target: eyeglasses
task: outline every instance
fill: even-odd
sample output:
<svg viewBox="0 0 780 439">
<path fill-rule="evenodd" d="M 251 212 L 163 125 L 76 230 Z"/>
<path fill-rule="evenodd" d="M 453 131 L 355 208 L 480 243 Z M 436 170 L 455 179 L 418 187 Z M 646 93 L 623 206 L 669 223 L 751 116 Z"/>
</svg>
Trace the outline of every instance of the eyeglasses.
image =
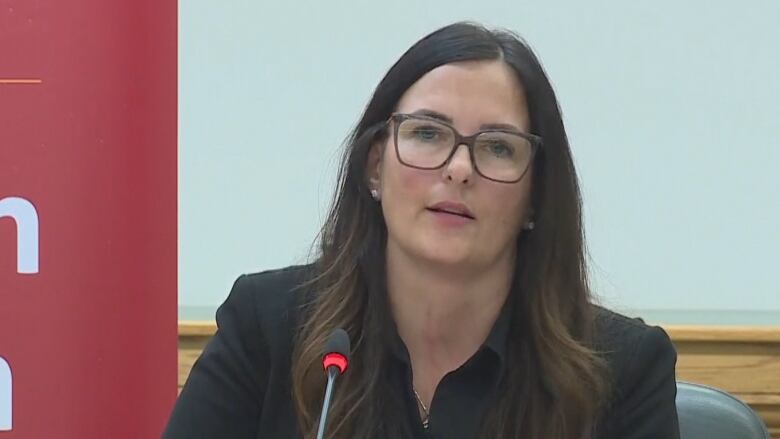
<svg viewBox="0 0 780 439">
<path fill-rule="evenodd" d="M 469 136 L 463 136 L 451 125 L 429 116 L 394 113 L 390 119 L 394 124 L 394 140 L 397 158 L 405 166 L 425 170 L 433 170 L 441 168 L 448 163 L 459 146 L 463 143 L 467 146 L 471 160 L 477 173 L 486 179 L 503 183 L 516 183 L 523 178 L 542 143 L 541 137 L 511 130 L 495 129 L 481 131 Z"/>
</svg>

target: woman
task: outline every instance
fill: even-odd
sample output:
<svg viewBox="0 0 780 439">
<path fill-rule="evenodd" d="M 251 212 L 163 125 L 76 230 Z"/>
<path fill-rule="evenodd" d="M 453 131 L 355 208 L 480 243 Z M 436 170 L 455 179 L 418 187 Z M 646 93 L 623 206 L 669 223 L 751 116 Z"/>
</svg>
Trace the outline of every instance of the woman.
<svg viewBox="0 0 780 439">
<path fill-rule="evenodd" d="M 557 101 L 545 73 L 531 50 L 513 34 L 459 22 L 432 33 L 411 47 L 383 78 L 347 144 L 335 201 L 321 235 L 320 252 L 314 264 L 240 277 L 216 315 L 219 329 L 193 368 L 170 419 L 164 438 L 315 438 L 325 382 L 321 362 L 325 341 L 334 328 L 345 328 L 353 342 L 351 365 L 337 385 L 327 427 L 328 438 L 678 438 L 675 402 L 675 351 L 664 331 L 595 306 L 587 285 L 579 187 Z"/>
</svg>

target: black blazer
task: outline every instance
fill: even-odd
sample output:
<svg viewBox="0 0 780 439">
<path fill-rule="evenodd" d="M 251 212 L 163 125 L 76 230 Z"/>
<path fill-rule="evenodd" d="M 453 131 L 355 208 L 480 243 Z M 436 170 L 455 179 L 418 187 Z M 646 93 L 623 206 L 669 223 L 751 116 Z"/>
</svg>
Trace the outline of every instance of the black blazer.
<svg viewBox="0 0 780 439">
<path fill-rule="evenodd" d="M 305 278 L 307 267 L 301 266 L 242 276 L 236 281 L 228 298 L 216 313 L 218 329 L 195 364 L 176 404 L 162 438 L 170 439 L 218 438 L 222 439 L 299 438 L 291 395 L 291 356 L 297 299 L 290 291 Z M 676 390 L 675 373 L 676 353 L 666 333 L 661 328 L 648 326 L 638 319 L 631 319 L 602 308 L 597 308 L 598 326 L 596 345 L 603 354 L 611 370 L 615 392 L 614 402 L 602 420 L 596 437 L 602 439 L 677 439 L 679 435 L 675 402 Z"/>
</svg>

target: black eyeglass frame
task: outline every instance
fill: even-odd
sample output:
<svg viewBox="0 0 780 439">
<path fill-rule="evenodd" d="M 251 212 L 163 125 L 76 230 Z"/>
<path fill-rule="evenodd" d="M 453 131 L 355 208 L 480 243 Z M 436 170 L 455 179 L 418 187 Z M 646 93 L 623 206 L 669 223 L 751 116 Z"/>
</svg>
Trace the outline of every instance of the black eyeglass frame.
<svg viewBox="0 0 780 439">
<path fill-rule="evenodd" d="M 427 116 L 402 113 L 393 113 L 386 123 L 394 122 L 393 133 L 393 139 L 396 155 L 400 163 L 411 168 L 423 170 L 433 170 L 440 169 L 448 163 L 454 155 L 460 145 L 466 144 L 471 162 L 476 172 L 485 179 L 500 183 L 513 184 L 522 180 L 530 168 L 535 158 L 537 153 L 543 144 L 541 137 L 533 134 L 506 129 L 489 129 L 479 131 L 469 136 L 465 136 L 460 133 L 450 124 L 437 118 Z M 529 141 L 532 148 L 531 155 L 527 166 L 518 178 L 510 181 L 497 179 L 487 176 L 481 172 L 475 159 L 474 150 L 474 145 L 477 137 L 486 133 L 493 133 L 495 132 L 505 133 L 518 136 Z M 402 122 L 409 119 L 430 121 L 447 127 L 452 130 L 455 138 L 452 149 L 446 158 L 441 164 L 434 167 L 425 167 L 412 165 L 404 161 L 401 157 L 398 145 L 398 134 L 399 128 Z"/>
</svg>

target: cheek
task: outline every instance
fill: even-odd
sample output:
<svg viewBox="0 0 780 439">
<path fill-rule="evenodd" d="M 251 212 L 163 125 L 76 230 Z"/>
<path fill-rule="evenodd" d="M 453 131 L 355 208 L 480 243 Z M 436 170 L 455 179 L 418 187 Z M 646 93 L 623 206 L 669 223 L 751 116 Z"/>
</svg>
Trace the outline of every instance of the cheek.
<svg viewBox="0 0 780 439">
<path fill-rule="evenodd" d="M 495 218 L 498 226 L 509 234 L 517 234 L 526 220 L 530 203 L 530 186 L 525 183 L 518 183 L 521 187 L 515 186 L 508 186 L 496 188 L 484 197 L 490 204 L 491 217 Z"/>
<path fill-rule="evenodd" d="M 404 205 L 408 208 L 414 207 L 416 209 L 421 208 L 425 201 L 426 194 L 437 178 L 437 171 L 427 170 L 420 170 L 401 165 L 394 156 L 385 162 L 383 172 L 382 187 L 382 191 L 388 203 L 405 210 Z"/>
</svg>

